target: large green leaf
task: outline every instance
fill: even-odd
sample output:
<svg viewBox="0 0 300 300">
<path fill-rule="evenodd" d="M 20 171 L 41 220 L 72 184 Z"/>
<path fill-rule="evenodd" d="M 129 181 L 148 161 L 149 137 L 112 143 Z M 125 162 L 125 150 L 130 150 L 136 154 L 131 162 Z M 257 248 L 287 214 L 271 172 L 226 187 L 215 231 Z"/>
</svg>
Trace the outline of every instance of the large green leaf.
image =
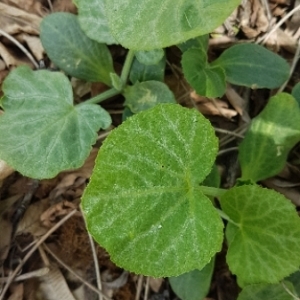
<svg viewBox="0 0 300 300">
<path fill-rule="evenodd" d="M 100 43 L 111 44 L 117 44 L 117 42 L 111 34 L 109 28 L 105 10 L 105 0 L 73 0 L 78 8 L 78 15 L 80 24 L 86 35 Z"/>
<path fill-rule="evenodd" d="M 239 147 L 239 158 L 242 170 L 242 180 L 251 180 L 255 182 L 276 175 L 284 166 L 289 152 L 292 148 L 300 139 L 300 110 L 296 101 L 290 94 L 282 93 L 271 98 L 265 108 L 257 117 L 253 119 L 250 127 Z"/>
<path fill-rule="evenodd" d="M 27 67 L 23 66 L 12 71 L 4 81 L 3 88 L 5 95 L 3 102 L 4 113 L 0 117 L 0 157 L 15 169 L 26 176 L 40 179 L 53 177 L 62 170 L 80 167 L 89 154 L 91 145 L 95 143 L 97 136 L 97 130 L 108 127 L 111 122 L 109 114 L 98 105 L 83 103 L 73 107 L 73 97 L 71 84 L 65 76 L 61 73 L 42 70 L 34 72 Z"/>
<path fill-rule="evenodd" d="M 213 65 L 222 67 L 225 71 L 226 75 L 226 80 L 234 84 L 246 86 L 253 88 L 268 88 L 270 89 L 278 87 L 288 79 L 289 73 L 289 65 L 283 58 L 259 45 L 255 44 L 250 44 L 241 44 L 233 46 L 223 52 L 217 60 L 213 62 Z"/>
<path fill-rule="evenodd" d="M 227 262 L 231 271 L 237 275 L 239 284 L 242 286 L 249 284 L 264 283 L 276 283 L 298 269 L 300 264 L 300 257 L 298 253 L 300 246 L 300 219 L 293 204 L 282 195 L 272 190 L 265 189 L 255 185 L 244 185 L 239 187 L 235 187 L 229 190 L 222 196 L 220 201 L 222 209 L 230 218 L 235 224 L 229 222 L 226 229 L 226 236 L 229 231 Z"/>
<path fill-rule="evenodd" d="M 182 64 L 184 75 L 189 83 L 195 90 L 198 94 L 204 96 L 213 98 L 222 96 L 225 92 L 226 86 L 225 77 L 225 73 L 222 68 L 218 66 L 212 67 L 207 61 L 207 56 L 206 52 L 202 49 L 196 49 L 192 48 L 184 52 L 182 58 Z"/>
<path fill-rule="evenodd" d="M 170 277 L 169 279 L 172 289 L 180 299 L 185 300 L 202 300 L 206 296 L 209 291 L 212 276 L 214 268 L 215 259 L 212 259 L 209 264 L 208 264 L 201 270 L 194 270 L 190 272 L 181 275 L 177 277 Z"/>
<path fill-rule="evenodd" d="M 111 85 L 110 78 L 110 73 L 115 71 L 113 69 L 112 59 L 109 50 L 105 44 L 100 44 L 87 37 L 80 27 L 76 16 L 69 13 L 64 13 L 63 12 L 51 14 L 44 18 L 41 24 L 41 41 L 49 57 L 55 64 L 69 75 L 92 82 L 102 82 L 108 85 Z"/>
<path fill-rule="evenodd" d="M 203 194 L 199 185 L 209 173 L 216 157 L 217 141 L 211 125 L 199 112 L 181 107 L 176 104 L 160 104 L 129 118 L 108 136 L 98 154 L 94 171 L 89 184 L 82 198 L 82 208 L 88 229 L 98 243 L 107 250 L 116 264 L 130 271 L 156 277 L 176 276 L 197 268 L 201 270 L 221 247 L 223 236 L 222 230 L 223 224 L 211 201 Z"/>
<path fill-rule="evenodd" d="M 208 47 L 209 39 L 209 35 L 207 34 L 205 34 L 192 39 L 186 41 L 176 46 L 183 52 L 184 52 L 190 49 L 195 48 L 202 49 L 206 54 Z"/>
<path fill-rule="evenodd" d="M 126 48 L 137 50 L 148 50 L 162 48 L 184 42 L 184 41 L 210 32 L 220 25 L 241 2 L 238 0 L 176 0 L 164 0 L 163 2 L 160 0 L 106 0 L 105 3 L 106 14 L 112 34 L 119 43 Z M 95 2 L 95 0 L 90 0 L 90 2 Z"/>
<path fill-rule="evenodd" d="M 300 104 L 300 82 L 298 83 L 293 87 L 292 91 L 292 95 L 296 100 L 299 106 Z"/>
<path fill-rule="evenodd" d="M 246 286 L 239 295 L 237 300 L 295 300 L 295 298 L 287 292 L 283 285 L 283 284 L 288 288 L 290 292 L 294 292 L 294 289 L 291 283 L 287 282 L 282 282 L 284 283 L 272 284 L 259 284 Z"/>
<path fill-rule="evenodd" d="M 132 86 L 126 86 L 124 93 L 125 99 L 124 105 L 129 107 L 133 113 L 137 113 L 141 111 L 152 107 L 160 103 L 176 103 L 175 99 L 173 94 L 166 84 L 158 81 L 146 81 L 141 83 L 137 82 Z"/>
<path fill-rule="evenodd" d="M 135 54 L 136 57 L 140 63 L 147 65 L 151 65 L 156 64 L 163 58 L 165 54 L 163 49 L 153 49 L 155 50 L 145 51 L 136 51 Z"/>
</svg>

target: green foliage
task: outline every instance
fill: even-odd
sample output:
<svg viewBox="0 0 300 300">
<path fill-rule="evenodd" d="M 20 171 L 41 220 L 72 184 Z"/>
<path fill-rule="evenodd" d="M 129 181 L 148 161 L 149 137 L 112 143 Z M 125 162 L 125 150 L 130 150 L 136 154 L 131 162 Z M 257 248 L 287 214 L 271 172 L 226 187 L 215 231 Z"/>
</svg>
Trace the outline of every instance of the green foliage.
<svg viewBox="0 0 300 300">
<path fill-rule="evenodd" d="M 239 0 L 217 0 L 211 1 L 201 0 L 197 1 L 193 0 L 179 0 L 174 2 L 173 0 L 165 0 L 162 5 L 161 0 L 105 0 L 105 10 L 110 30 L 115 39 L 124 47 L 135 50 L 149 50 L 162 48 L 183 42 L 187 40 L 210 32 L 220 25 L 230 14 L 239 3 Z M 95 10 L 99 11 L 96 4 L 100 0 L 90 0 Z M 96 28 L 100 32 L 100 26 Z"/>
<path fill-rule="evenodd" d="M 281 93 L 271 97 L 268 103 L 264 109 L 257 117 L 252 120 L 251 125 L 242 142 L 239 147 L 239 158 L 242 170 L 242 181 L 251 180 L 254 182 L 270 177 L 281 171 L 285 164 L 289 152 L 292 148 L 300 139 L 300 112 L 298 104 L 291 95 L 285 93 Z"/>
<path fill-rule="evenodd" d="M 295 300 L 295 298 L 286 291 L 285 287 L 291 292 L 295 291 L 294 290 L 292 285 L 288 282 L 282 282 L 284 283 L 276 284 L 259 284 L 246 286 L 242 291 L 239 296 L 237 300 L 267 300 L 265 299 L 272 300 Z"/>
<path fill-rule="evenodd" d="M 222 67 L 225 71 L 227 81 L 234 84 L 241 85 L 253 88 L 268 88 L 270 89 L 278 87 L 288 79 L 289 73 L 289 65 L 284 59 L 261 46 L 254 44 L 240 44 L 231 47 L 222 53 L 218 59 L 213 62 L 213 66 L 217 66 Z"/>
<path fill-rule="evenodd" d="M 181 275 L 177 277 L 169 277 L 169 281 L 173 290 L 180 299 L 185 300 L 202 300 L 207 294 L 209 290 L 212 276 L 214 267 L 215 260 L 213 259 L 201 270 L 194 270 L 190 272 Z"/>
<path fill-rule="evenodd" d="M 225 72 L 221 67 L 217 66 L 211 66 L 207 61 L 207 54 L 201 49 L 197 49 L 193 48 L 184 52 L 182 60 L 182 64 L 183 70 L 185 77 L 189 83 L 195 90 L 198 94 L 212 98 L 222 96 L 225 92 L 226 85 L 225 78 Z"/>
<path fill-rule="evenodd" d="M 161 104 L 128 119 L 112 133 L 105 141 L 99 152 L 91 181 L 82 197 L 82 206 L 88 229 L 93 236 L 110 253 L 112 261 L 128 270 L 157 277 L 168 276 L 176 276 L 194 269 L 204 267 L 221 247 L 223 237 L 221 220 L 211 202 L 202 192 L 199 186 L 211 170 L 217 152 L 217 141 L 212 128 L 207 120 L 195 110 L 186 109 L 174 104 Z M 110 165 L 114 161 L 114 168 Z"/>
<path fill-rule="evenodd" d="M 294 87 L 292 91 L 292 95 L 296 100 L 299 106 L 300 106 L 300 83 L 297 83 Z"/>
<path fill-rule="evenodd" d="M 124 91 L 125 100 L 124 105 L 130 108 L 130 109 L 134 114 L 152 107 L 160 103 L 176 103 L 175 99 L 173 94 L 168 87 L 168 86 L 161 82 L 157 81 L 146 81 L 140 83 L 138 82 L 131 86 L 126 87 Z"/>
<path fill-rule="evenodd" d="M 244 185 L 225 191 L 217 187 L 220 177 L 214 164 L 218 148 L 218 143 L 211 125 L 198 111 L 178 106 L 173 94 L 164 83 L 166 60 L 164 47 L 175 45 L 182 51 L 182 65 L 185 78 L 200 95 L 217 98 L 224 94 L 227 82 L 254 88 L 277 88 L 287 80 L 289 71 L 288 64 L 279 56 L 260 46 L 252 44 L 237 45 L 225 50 L 215 62 L 208 62 L 208 33 L 223 22 L 240 1 L 206 0 L 154 1 L 138 0 L 76 0 L 79 16 L 63 13 L 55 13 L 45 18 L 41 25 L 41 40 L 50 59 L 66 74 L 90 81 L 103 82 L 112 88 L 77 105 L 73 105 L 73 94 L 69 79 L 62 73 L 43 70 L 33 71 L 24 66 L 12 71 L 3 84 L 4 95 L 0 103 L 4 112 L 0 115 L 0 158 L 24 175 L 34 178 L 52 178 L 60 171 L 81 166 L 96 140 L 98 130 L 107 128 L 111 123 L 110 115 L 97 104 L 120 93 L 125 97 L 123 119 L 128 119 L 110 134 L 100 149 L 93 174 L 82 200 L 82 208 L 88 229 L 94 237 L 109 253 L 116 264 L 133 272 L 154 276 L 181 276 L 169 279 L 175 291 L 183 300 L 205 298 L 213 269 L 214 256 L 221 248 L 223 240 L 223 224 L 221 217 L 226 220 L 227 260 L 230 270 L 237 275 L 238 282 L 244 289 L 238 299 L 290 299 L 278 282 L 299 269 L 300 221 L 293 205 L 279 193 L 252 185 Z M 239 150 L 242 173 L 241 183 L 253 183 L 277 174 L 285 164 L 289 151 L 300 139 L 299 84 L 293 88 L 292 96 L 284 93 L 272 97 L 266 107 L 252 122 Z M 118 43 L 129 49 L 121 74 L 116 74 L 107 44 Z M 296 275 L 286 278 L 298 289 Z M 221 210 L 216 208 L 214 198 L 220 197 Z M 284 282 L 294 293 L 292 286 Z"/>
<path fill-rule="evenodd" d="M 112 59 L 107 47 L 105 44 L 100 44 L 88 38 L 81 29 L 76 16 L 68 13 L 54 13 L 44 18 L 41 24 L 41 41 L 49 57 L 55 64 L 69 75 L 92 82 L 97 82 L 99 81 L 111 85 L 110 77 L 109 73 L 114 72 L 113 68 Z"/>
<path fill-rule="evenodd" d="M 33 178 L 52 178 L 62 170 L 80 167 L 89 154 L 91 147 L 95 142 L 97 137 L 97 130 L 108 127 L 111 123 L 110 115 L 98 105 L 85 103 L 74 106 L 72 89 L 69 80 L 61 73 L 43 70 L 34 72 L 27 67 L 23 66 L 12 71 L 6 79 L 3 85 L 5 96 L 3 103 L 4 113 L 0 117 L 0 157 L 11 166 L 26 176 Z"/>
<path fill-rule="evenodd" d="M 297 250 L 300 246 L 300 220 L 293 204 L 287 201 L 282 195 L 271 190 L 264 189 L 255 185 L 251 186 L 243 185 L 245 186 L 235 187 L 227 191 L 221 198 L 221 206 L 223 211 L 228 215 L 232 222 L 229 222 L 226 228 L 226 235 L 229 247 L 227 255 L 227 262 L 231 271 L 238 276 L 238 281 L 241 286 L 258 283 L 276 283 L 286 276 L 297 270 L 300 264 L 300 257 Z"/>
<path fill-rule="evenodd" d="M 92 39 L 100 43 L 113 44 L 117 44 L 117 42 L 111 34 L 109 27 L 108 22 L 106 15 L 105 4 L 105 0 L 74 0 L 74 2 L 78 8 L 79 12 L 79 22 L 86 35 Z"/>
</svg>

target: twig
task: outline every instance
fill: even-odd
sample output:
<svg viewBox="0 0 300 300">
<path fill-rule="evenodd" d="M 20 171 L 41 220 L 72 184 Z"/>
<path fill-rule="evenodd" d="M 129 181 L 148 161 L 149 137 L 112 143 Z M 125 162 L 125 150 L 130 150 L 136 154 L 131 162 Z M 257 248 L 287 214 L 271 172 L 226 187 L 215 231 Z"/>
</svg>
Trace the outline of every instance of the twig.
<svg viewBox="0 0 300 300">
<path fill-rule="evenodd" d="M 10 285 L 13 281 L 14 279 L 25 263 L 38 248 L 47 238 L 71 217 L 76 214 L 77 210 L 75 209 L 69 213 L 54 226 L 43 236 L 39 239 L 39 240 L 30 250 L 25 256 L 21 262 L 12 273 L 7 281 L 5 286 L 4 287 L 0 296 L 0 300 L 3 300 L 6 293 Z"/>
<path fill-rule="evenodd" d="M 95 246 L 94 241 L 89 232 L 88 234 L 90 243 L 93 257 L 95 269 L 96 276 L 97 286 L 99 290 L 102 290 L 101 277 L 98 260 Z M 99 300 L 103 300 L 103 297 L 101 293 L 99 293 Z"/>
<path fill-rule="evenodd" d="M 277 92 L 278 93 L 282 92 L 285 88 L 291 77 L 294 71 L 300 56 L 300 41 L 299 39 L 297 47 L 292 63 L 290 70 L 289 77 L 279 89 Z"/>
<path fill-rule="evenodd" d="M 25 273 L 21 275 L 16 277 L 14 280 L 15 281 L 23 281 L 31 278 L 44 276 L 45 275 L 49 272 L 50 269 L 48 267 L 44 267 L 44 268 L 39 269 L 31 272 Z M 9 277 L 2 277 L 1 279 L 0 277 L 0 282 L 6 282 L 11 278 Z"/>
<path fill-rule="evenodd" d="M 139 275 L 138 280 L 137 286 L 137 290 L 135 298 L 135 300 L 139 300 L 140 298 L 142 288 L 143 280 L 144 276 L 143 275 Z"/>
<path fill-rule="evenodd" d="M 104 294 L 99 290 L 92 285 L 79 275 L 70 267 L 61 260 L 56 254 L 52 252 L 50 248 L 44 243 L 43 246 L 46 251 L 63 267 L 73 275 L 77 278 L 85 285 L 93 291 L 98 294 L 102 294 L 103 298 L 107 300 L 112 300 Z"/>
<path fill-rule="evenodd" d="M 288 19 L 295 13 L 299 10 L 300 10 L 300 4 L 297 6 L 292 10 L 277 23 L 273 28 L 260 39 L 256 42 L 259 43 L 265 43 L 268 38 Z"/>
<path fill-rule="evenodd" d="M 144 300 L 148 300 L 149 289 L 149 285 L 150 277 L 148 277 L 150 276 L 146 277 L 146 282 L 144 296 Z"/>
<path fill-rule="evenodd" d="M 34 58 L 24 46 L 13 37 L 4 31 L 0 29 L 0 34 L 4 36 L 15 44 L 29 59 L 33 64 L 36 69 L 39 69 L 39 65 Z"/>
<path fill-rule="evenodd" d="M 236 137 L 244 139 L 243 138 L 245 137 L 241 134 L 230 131 L 214 127 L 215 131 L 221 133 L 222 133 Z"/>
<path fill-rule="evenodd" d="M 238 147 L 231 147 L 223 150 L 221 150 L 218 152 L 218 156 L 222 155 L 226 153 L 234 151 L 238 151 Z"/>
</svg>

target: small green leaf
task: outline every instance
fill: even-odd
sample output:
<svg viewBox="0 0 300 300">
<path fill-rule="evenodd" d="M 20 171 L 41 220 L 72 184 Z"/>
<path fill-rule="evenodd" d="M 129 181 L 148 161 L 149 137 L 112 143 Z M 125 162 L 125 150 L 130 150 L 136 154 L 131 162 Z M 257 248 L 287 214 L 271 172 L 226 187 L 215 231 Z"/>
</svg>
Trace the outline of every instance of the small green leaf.
<svg viewBox="0 0 300 300">
<path fill-rule="evenodd" d="M 250 127 L 239 147 L 239 160 L 241 164 L 243 181 L 250 180 L 254 182 L 271 177 L 281 171 L 285 164 L 289 152 L 300 139 L 300 110 L 296 101 L 291 95 L 284 93 L 280 93 L 270 99 L 268 103 L 264 109 L 257 117 L 253 119 Z"/>
<path fill-rule="evenodd" d="M 96 41 L 100 43 L 104 43 L 109 45 L 113 44 L 117 44 L 117 41 L 112 36 L 110 32 L 106 15 L 105 6 L 105 0 L 76 0 L 74 1 L 78 9 L 78 14 L 79 22 L 83 31 L 85 32 L 87 36 Z"/>
<path fill-rule="evenodd" d="M 292 91 L 292 95 L 296 100 L 299 106 L 300 106 L 300 83 L 298 83 L 293 87 Z"/>
<path fill-rule="evenodd" d="M 62 170 L 77 168 L 81 166 L 89 154 L 91 147 L 95 142 L 99 128 L 106 128 L 112 123 L 109 114 L 98 105 L 83 103 L 73 107 L 73 97 L 71 84 L 62 73 L 43 70 L 34 72 L 27 67 L 23 66 L 12 71 L 4 81 L 3 86 L 5 97 L 3 102 L 4 112 L 0 117 L 0 157 L 16 170 L 28 177 L 40 179 L 53 177 Z"/>
<path fill-rule="evenodd" d="M 105 8 L 107 17 L 112 34 L 119 43 L 126 48 L 134 50 L 149 50 L 162 48 L 181 43 L 187 40 L 210 32 L 219 26 L 232 12 L 239 4 L 240 0 L 215 0 L 211 1 L 203 0 L 180 0 L 176 1 L 172 0 L 155 0 L 105 0 Z M 95 0 L 90 0 L 90 2 L 95 2 Z"/>
<path fill-rule="evenodd" d="M 167 85 L 161 82 L 155 81 L 147 81 L 139 83 L 139 81 L 132 86 L 126 87 L 124 93 L 125 99 L 124 105 L 129 107 L 134 114 L 152 107 L 160 103 L 176 103 L 173 93 L 170 90 Z"/>
<path fill-rule="evenodd" d="M 197 94 L 208 97 L 212 98 L 221 96 L 225 93 L 226 85 L 225 78 L 225 74 L 224 70 L 220 67 L 211 67 L 207 61 L 207 54 L 201 49 L 195 49 L 193 48 L 188 50 L 183 53 L 182 62 L 183 71 L 185 77 L 189 83 L 195 90 Z"/>
<path fill-rule="evenodd" d="M 108 136 L 99 152 L 91 180 L 82 198 L 82 208 L 88 229 L 98 243 L 108 251 L 113 261 L 121 267 L 133 272 L 156 277 L 176 276 L 195 269 L 202 269 L 221 248 L 223 236 L 222 230 L 223 224 L 211 201 L 203 194 L 199 185 L 209 173 L 215 159 L 217 150 L 217 141 L 212 126 L 199 112 L 181 107 L 175 104 L 160 104 L 129 118 Z"/>
<path fill-rule="evenodd" d="M 135 55 L 138 61 L 143 64 L 148 65 L 153 65 L 158 63 L 164 56 L 164 50 L 162 49 L 153 49 L 155 50 L 145 51 L 139 51 L 135 52 Z"/>
<path fill-rule="evenodd" d="M 295 300 L 295 298 L 287 292 L 283 285 L 283 284 L 290 290 L 288 291 L 294 292 L 294 289 L 292 285 L 288 282 L 282 282 L 284 283 L 272 284 L 258 284 L 246 286 L 241 292 L 239 295 L 237 300 Z"/>
<path fill-rule="evenodd" d="M 115 71 L 113 69 L 112 59 L 109 50 L 105 44 L 100 44 L 88 38 L 80 27 L 76 16 L 69 13 L 64 13 L 60 12 L 51 14 L 44 18 L 41 24 L 41 41 L 49 57 L 55 64 L 69 75 L 92 82 L 102 82 L 108 85 L 111 85 L 110 78 L 110 73 Z"/>
<path fill-rule="evenodd" d="M 289 65 L 283 58 L 259 45 L 253 44 L 240 44 L 231 47 L 223 52 L 219 58 L 214 61 L 212 65 L 222 67 L 225 71 L 227 81 L 234 84 L 245 86 L 252 88 L 268 88 L 270 89 L 278 87 L 288 79 L 289 73 Z"/>
<path fill-rule="evenodd" d="M 235 187 L 229 190 L 221 197 L 220 201 L 222 209 L 236 225 L 232 223 L 228 223 L 226 230 L 226 237 L 229 230 L 231 238 L 228 240 L 229 246 L 227 257 L 227 262 L 231 271 L 237 275 L 239 284 L 242 286 L 249 284 L 264 283 L 277 283 L 286 276 L 297 270 L 300 264 L 300 257 L 298 253 L 300 246 L 300 219 L 293 204 L 282 195 L 272 190 L 265 189 L 255 185 Z"/>
<path fill-rule="evenodd" d="M 202 300 L 206 296 L 209 291 L 212 276 L 214 268 L 214 264 L 215 260 L 213 259 L 201 270 L 194 270 L 190 272 L 181 275 L 177 277 L 170 277 L 169 279 L 172 289 L 180 299 L 185 300 Z"/>
<path fill-rule="evenodd" d="M 209 36 L 207 33 L 206 35 L 202 35 L 198 37 L 191 39 L 188 40 L 178 45 L 177 45 L 179 49 L 183 52 L 184 52 L 190 49 L 195 48 L 201 49 L 205 52 L 207 52 L 209 40 Z"/>
<path fill-rule="evenodd" d="M 157 81 L 164 81 L 164 77 L 166 61 L 165 55 L 157 64 L 153 65 L 146 65 L 142 64 L 136 59 L 135 58 L 131 67 L 129 78 L 132 83 L 135 84 L 138 80 L 139 82 L 146 81 L 154 80 Z"/>
<path fill-rule="evenodd" d="M 299 298 L 300 294 L 300 270 L 298 270 L 298 271 L 292 274 L 286 278 L 284 279 L 292 283 L 296 293 Z"/>
<path fill-rule="evenodd" d="M 123 90 L 124 84 L 123 80 L 115 73 L 110 73 L 110 77 L 111 79 L 112 85 L 116 90 L 121 92 Z"/>
</svg>

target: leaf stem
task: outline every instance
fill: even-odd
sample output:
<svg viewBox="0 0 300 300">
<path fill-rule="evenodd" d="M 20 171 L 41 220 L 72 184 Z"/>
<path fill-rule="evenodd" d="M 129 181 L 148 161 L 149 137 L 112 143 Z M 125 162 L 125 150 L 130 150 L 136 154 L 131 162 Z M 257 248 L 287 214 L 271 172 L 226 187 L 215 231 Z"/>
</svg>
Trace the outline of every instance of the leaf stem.
<svg viewBox="0 0 300 300">
<path fill-rule="evenodd" d="M 219 197 L 220 197 L 228 190 L 219 188 L 205 186 L 201 186 L 199 187 L 204 194 L 208 196 Z"/>
<path fill-rule="evenodd" d="M 120 75 L 122 82 L 123 80 L 124 85 L 126 84 L 129 74 L 134 57 L 135 53 L 133 50 L 129 50 L 126 57 L 123 68 L 122 67 L 121 77 Z"/>
<path fill-rule="evenodd" d="M 114 88 L 112 88 L 108 90 L 88 100 L 82 103 L 96 104 L 104 101 L 116 95 L 120 94 L 120 91 L 119 91 Z"/>
<path fill-rule="evenodd" d="M 222 219 L 223 219 L 229 222 L 230 223 L 234 224 L 235 226 L 240 227 L 240 225 L 232 220 L 228 215 L 221 210 L 217 208 L 215 208 Z"/>
<path fill-rule="evenodd" d="M 112 97 L 121 93 L 120 91 L 114 88 L 112 88 L 108 90 L 84 102 L 86 105 L 86 103 L 95 104 L 100 103 Z M 134 57 L 134 52 L 133 50 L 129 50 L 126 57 L 122 71 L 120 77 L 125 87 L 128 77 L 131 67 Z"/>
</svg>

